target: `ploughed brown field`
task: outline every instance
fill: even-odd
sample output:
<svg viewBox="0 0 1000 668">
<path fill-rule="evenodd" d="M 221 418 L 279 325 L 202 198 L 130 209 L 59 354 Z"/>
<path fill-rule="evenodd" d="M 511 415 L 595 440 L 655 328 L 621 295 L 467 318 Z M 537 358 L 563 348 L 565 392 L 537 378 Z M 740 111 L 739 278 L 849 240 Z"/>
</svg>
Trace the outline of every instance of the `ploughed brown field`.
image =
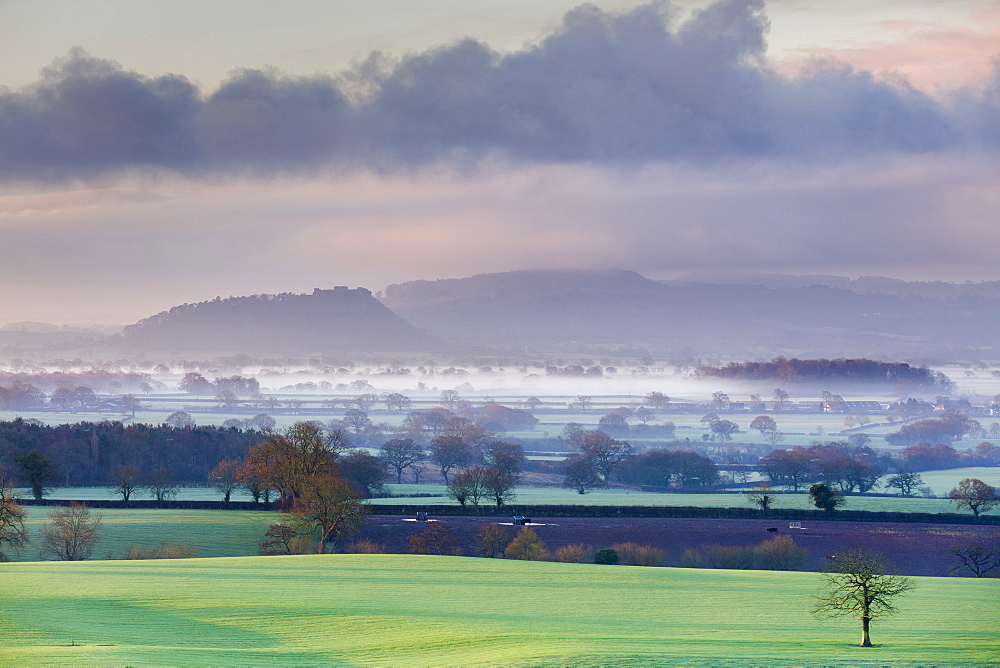
<svg viewBox="0 0 1000 668">
<path fill-rule="evenodd" d="M 805 570 L 820 570 L 828 557 L 844 549 L 863 547 L 881 552 L 894 562 L 899 572 L 906 575 L 947 576 L 957 559 L 948 552 L 963 545 L 1000 541 L 999 526 L 831 521 L 801 521 L 802 529 L 790 529 L 788 521 L 744 519 L 622 518 L 559 518 L 531 517 L 531 526 L 552 552 L 562 546 L 581 543 L 595 550 L 628 541 L 652 546 L 666 551 L 671 566 L 679 565 L 682 551 L 706 544 L 753 545 L 774 535 L 768 528 L 778 528 L 777 535 L 788 535 L 809 552 Z M 372 515 L 366 519 L 364 531 L 354 539 L 365 538 L 383 544 L 389 553 L 405 553 L 408 549 L 406 539 L 421 532 L 427 524 L 400 516 Z M 514 535 L 521 527 L 511 526 L 511 518 L 441 516 L 436 518 L 452 530 L 464 555 L 477 555 L 475 532 L 483 524 L 500 523 Z"/>
</svg>

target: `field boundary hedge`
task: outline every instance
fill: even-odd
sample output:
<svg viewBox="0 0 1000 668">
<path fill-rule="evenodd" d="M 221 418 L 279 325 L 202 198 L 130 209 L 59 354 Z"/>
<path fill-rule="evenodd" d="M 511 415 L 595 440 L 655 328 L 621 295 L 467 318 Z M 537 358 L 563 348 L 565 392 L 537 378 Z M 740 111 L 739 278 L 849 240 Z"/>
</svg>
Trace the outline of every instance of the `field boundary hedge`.
<svg viewBox="0 0 1000 668">
<path fill-rule="evenodd" d="M 466 516 L 507 517 L 518 515 L 529 517 L 616 517 L 766 519 L 777 522 L 794 520 L 912 523 L 1000 525 L 1000 515 L 973 516 L 968 514 L 948 513 L 885 512 L 850 510 L 827 511 L 791 509 L 775 509 L 764 512 L 751 508 L 707 508 L 687 506 L 668 507 L 652 506 L 520 505 L 510 505 L 498 510 L 495 506 L 463 507 L 457 505 L 381 504 L 371 506 L 370 513 L 380 515 L 414 515 L 419 512 L 434 516 Z M 215 510 L 275 510 L 275 505 L 242 501 L 183 500 L 159 501 L 144 499 L 125 502 L 118 500 L 103 500 L 21 499 L 23 505 L 46 506 L 61 506 L 80 502 L 92 508 Z"/>
</svg>

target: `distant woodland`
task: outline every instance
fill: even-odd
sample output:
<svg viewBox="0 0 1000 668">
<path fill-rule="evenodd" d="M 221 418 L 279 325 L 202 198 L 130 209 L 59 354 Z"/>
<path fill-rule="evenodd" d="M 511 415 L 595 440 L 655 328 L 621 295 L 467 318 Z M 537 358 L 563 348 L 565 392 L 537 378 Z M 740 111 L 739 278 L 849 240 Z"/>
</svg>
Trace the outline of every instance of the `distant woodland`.
<svg viewBox="0 0 1000 668">
<path fill-rule="evenodd" d="M 789 359 L 779 357 L 767 362 L 733 362 L 721 367 L 702 365 L 695 372 L 700 377 L 736 380 L 772 380 L 787 383 L 873 384 L 887 386 L 905 386 L 909 388 L 946 393 L 954 390 L 954 383 L 943 373 L 933 371 L 923 366 L 914 366 L 904 363 L 889 363 L 866 359 Z"/>
</svg>

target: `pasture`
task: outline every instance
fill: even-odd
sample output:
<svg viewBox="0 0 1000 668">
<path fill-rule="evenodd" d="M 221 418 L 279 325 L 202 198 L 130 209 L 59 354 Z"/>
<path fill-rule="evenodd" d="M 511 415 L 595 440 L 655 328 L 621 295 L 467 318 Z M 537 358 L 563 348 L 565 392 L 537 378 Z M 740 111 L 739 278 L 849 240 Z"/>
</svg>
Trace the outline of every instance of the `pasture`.
<svg viewBox="0 0 1000 668">
<path fill-rule="evenodd" d="M 709 508 L 752 507 L 743 495 L 738 493 L 655 493 L 624 489 L 593 489 L 583 496 L 572 490 L 554 487 L 517 487 L 513 505 L 553 505 L 703 507 Z M 842 509 L 890 512 L 955 513 L 955 505 L 945 498 L 848 496 Z M 386 504 L 457 505 L 455 501 L 445 496 L 445 486 L 441 484 L 401 485 L 386 485 L 398 497 L 371 499 L 374 506 Z M 816 510 L 807 492 L 801 491 L 796 493 L 780 493 L 774 508 L 787 509 Z M 408 497 L 407 494 L 440 494 L 432 497 L 415 496 Z M 1000 509 L 993 509 L 989 514 L 1000 513 Z M 942 476 L 942 480 L 951 480 L 951 476 Z M 955 478 L 953 485 L 961 478 Z"/>
<path fill-rule="evenodd" d="M 33 665 L 365 665 L 704 665 L 708 664 L 811 665 L 983 665 L 1000 661 L 1000 647 L 996 634 L 1000 581 L 951 578 L 916 578 L 917 589 L 900 601 L 900 615 L 872 624 L 873 649 L 859 648 L 858 619 L 817 620 L 810 612 L 821 579 L 816 573 L 721 571 L 525 562 L 449 557 L 390 555 L 325 555 L 133 562 L 17 563 L 0 565 L 0 664 Z"/>
<path fill-rule="evenodd" d="M 197 557 L 222 557 L 255 555 L 270 523 L 281 521 L 279 513 L 260 511 L 126 509 L 95 509 L 102 517 L 99 539 L 93 554 L 93 559 L 121 558 L 129 548 L 136 545 L 150 547 L 165 541 L 190 545 L 198 549 Z M 30 561 L 38 558 L 37 548 L 41 543 L 41 527 L 49 519 L 50 507 L 28 506 L 26 523 L 31 541 L 21 552 L 9 555 L 16 561 Z"/>
</svg>

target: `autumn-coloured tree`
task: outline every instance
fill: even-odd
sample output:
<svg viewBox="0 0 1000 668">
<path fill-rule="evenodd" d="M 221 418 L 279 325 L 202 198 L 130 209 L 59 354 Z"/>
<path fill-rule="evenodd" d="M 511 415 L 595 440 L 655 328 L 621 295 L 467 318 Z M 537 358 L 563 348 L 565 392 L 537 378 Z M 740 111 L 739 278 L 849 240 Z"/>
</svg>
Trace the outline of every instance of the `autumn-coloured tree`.
<svg viewBox="0 0 1000 668">
<path fill-rule="evenodd" d="M 487 524 L 480 527 L 475 533 L 476 543 L 476 548 L 484 557 L 493 558 L 499 557 L 504 558 L 506 549 L 513 537 L 502 527 L 496 524 Z"/>
<path fill-rule="evenodd" d="M 330 473 L 322 472 L 299 481 L 298 486 L 299 491 L 291 511 L 294 517 L 293 524 L 300 534 L 318 531 L 317 554 L 323 554 L 326 544 L 335 542 L 339 538 L 352 535 L 361 528 L 368 506 L 359 496 L 355 489 L 344 479 Z"/>
<path fill-rule="evenodd" d="M 573 452 L 568 461 L 574 457 L 578 457 L 590 462 L 592 466 L 600 475 L 605 487 L 609 487 L 612 474 L 625 459 L 631 454 L 633 449 L 628 442 L 613 439 L 600 430 L 579 430 L 572 434 L 568 440 L 568 444 Z"/>
<path fill-rule="evenodd" d="M 414 554 L 456 555 L 460 554 L 458 541 L 451 530 L 441 522 L 429 522 L 426 528 L 420 533 L 407 539 L 409 553 Z"/>
<path fill-rule="evenodd" d="M 510 542 L 505 552 L 505 557 L 510 559 L 534 561 L 546 561 L 551 560 L 551 555 L 546 547 L 544 542 L 540 539 L 535 531 L 529 527 L 522 527 L 516 537 Z"/>
<path fill-rule="evenodd" d="M 301 494 L 304 481 L 322 474 L 335 476 L 339 473 L 336 460 L 350 445 L 343 433 L 338 430 L 328 433 L 320 426 L 307 422 L 299 422 L 281 431 L 267 433 L 264 440 L 251 447 L 245 460 L 241 480 L 251 481 L 262 489 L 275 489 L 287 505 L 292 505 Z"/>
</svg>

